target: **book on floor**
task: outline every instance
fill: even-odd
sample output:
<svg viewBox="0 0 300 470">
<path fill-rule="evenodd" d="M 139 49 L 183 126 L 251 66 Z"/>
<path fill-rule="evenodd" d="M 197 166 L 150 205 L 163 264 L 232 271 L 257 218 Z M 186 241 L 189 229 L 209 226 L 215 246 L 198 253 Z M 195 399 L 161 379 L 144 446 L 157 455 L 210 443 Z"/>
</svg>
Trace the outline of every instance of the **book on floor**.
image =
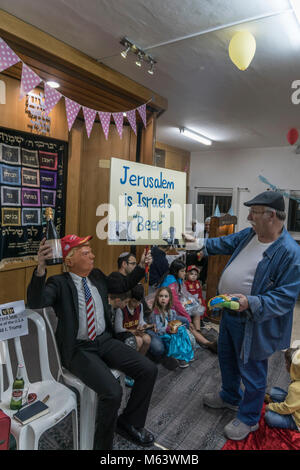
<svg viewBox="0 0 300 470">
<path fill-rule="evenodd" d="M 24 425 L 48 413 L 49 413 L 49 407 L 41 401 L 39 400 L 31 404 L 22 408 L 16 413 L 13 416 L 14 420 L 15 419 L 23 425 Z"/>
</svg>

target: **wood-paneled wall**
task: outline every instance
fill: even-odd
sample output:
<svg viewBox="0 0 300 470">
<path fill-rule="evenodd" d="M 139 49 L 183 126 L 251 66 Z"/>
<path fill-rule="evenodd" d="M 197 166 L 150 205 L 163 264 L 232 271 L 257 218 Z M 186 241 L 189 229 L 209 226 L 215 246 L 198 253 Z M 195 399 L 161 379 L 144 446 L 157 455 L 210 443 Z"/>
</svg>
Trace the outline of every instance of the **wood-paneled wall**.
<svg viewBox="0 0 300 470">
<path fill-rule="evenodd" d="M 36 264 L 35 260 L 19 263 L 13 263 L 5 265 L 0 271 L 0 304 L 16 300 L 24 300 L 26 297 L 26 289 Z M 0 105 L 0 126 L 27 132 L 31 131 L 28 126 L 30 122 L 29 116 L 25 112 L 25 98 L 19 100 L 20 88 L 20 81 L 0 74 L 0 79 L 4 81 L 6 86 L 6 104 Z M 65 116 L 64 104 L 61 100 L 55 107 L 51 113 L 51 130 L 49 137 L 67 141 L 68 139 L 68 133 L 67 122 Z M 48 268 L 48 274 L 51 275 L 61 272 L 61 266 L 54 266 Z M 37 88 L 35 91 L 40 92 Z"/>
<path fill-rule="evenodd" d="M 107 274 L 117 269 L 117 259 L 120 253 L 130 250 L 128 246 L 109 246 L 106 240 L 100 240 L 96 235 L 96 227 L 102 217 L 96 215 L 98 206 L 109 202 L 109 193 L 110 175 L 109 164 L 104 166 L 103 161 L 108 160 L 113 157 L 136 161 L 136 137 L 129 126 L 124 126 L 122 139 L 120 139 L 115 126 L 111 124 L 108 141 L 106 141 L 99 124 L 95 123 L 90 138 L 84 132 L 83 143 L 83 148 L 80 171 L 81 178 L 80 191 L 80 202 L 79 233 L 81 236 L 88 235 L 93 235 L 93 239 L 91 243 L 95 256 L 95 266 L 98 267 Z"/>
<path fill-rule="evenodd" d="M 179 171 L 185 171 L 189 172 L 190 164 L 190 152 L 186 151 L 182 149 L 158 142 L 157 141 L 154 147 L 165 151 L 165 168 L 171 169 Z"/>
<path fill-rule="evenodd" d="M 26 98 L 19 100 L 20 92 L 20 81 L 9 77 L 3 74 L 0 74 L 0 80 L 3 80 L 6 85 L 6 104 L 0 104 L 0 126 L 10 128 L 21 131 L 31 132 L 31 128 L 29 127 L 30 119 L 27 113 L 25 113 L 25 106 Z M 49 137 L 66 141 L 68 140 L 68 130 L 65 110 L 64 99 L 59 102 L 50 113 L 51 119 L 51 129 Z M 37 88 L 34 92 L 44 91 Z"/>
<path fill-rule="evenodd" d="M 106 240 L 99 240 L 96 235 L 96 226 L 100 219 L 96 214 L 97 207 L 101 204 L 109 202 L 109 164 L 105 167 L 99 163 L 114 157 L 135 161 L 137 156 L 137 138 L 129 126 L 124 126 L 122 139 L 120 139 L 115 126 L 111 124 L 108 140 L 106 142 L 100 123 L 95 122 L 90 138 L 87 137 L 84 122 L 77 119 L 69 134 L 68 130 L 64 104 L 62 99 L 55 107 L 50 115 L 52 119 L 50 137 L 61 139 L 69 142 L 67 190 L 66 205 L 66 233 L 75 233 L 79 235 L 93 234 L 92 247 L 96 256 L 95 264 L 107 274 L 116 269 L 117 257 L 122 251 L 129 251 L 130 247 L 126 246 L 108 246 Z M 0 271 L 0 304 L 16 300 L 26 299 L 26 290 L 36 264 L 34 260 L 21 263 L 13 263 L 5 265 Z M 25 99 L 19 101 L 19 93 L 20 81 L 0 74 L 0 78 L 6 82 L 6 105 L 1 105 L 0 126 L 28 132 L 29 117 L 25 112 Z M 142 135 L 140 153 L 140 162 L 153 164 L 153 146 L 156 122 L 154 116 L 149 122 L 146 129 L 142 129 Z M 48 275 L 52 275 L 63 271 L 61 266 L 48 268 Z"/>
</svg>

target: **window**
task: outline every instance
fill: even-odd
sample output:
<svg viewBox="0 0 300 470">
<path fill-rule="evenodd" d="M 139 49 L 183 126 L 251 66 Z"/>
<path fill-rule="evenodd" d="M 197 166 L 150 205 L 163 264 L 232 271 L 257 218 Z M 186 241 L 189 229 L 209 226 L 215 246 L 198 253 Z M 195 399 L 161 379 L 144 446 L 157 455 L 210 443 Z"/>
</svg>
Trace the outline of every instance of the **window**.
<svg viewBox="0 0 300 470">
<path fill-rule="evenodd" d="M 232 190 L 228 190 L 226 189 L 218 191 L 213 192 L 201 190 L 198 189 L 197 198 L 197 204 L 204 204 L 204 219 L 210 216 L 213 216 L 216 208 L 218 206 L 221 214 L 225 214 L 229 211 L 232 204 Z"/>
<path fill-rule="evenodd" d="M 300 192 L 292 192 L 291 190 L 290 195 L 293 197 L 289 198 L 288 209 L 288 214 L 287 227 L 288 231 L 295 232 L 300 232 Z M 294 199 L 292 198 L 297 198 L 298 200 Z"/>
</svg>

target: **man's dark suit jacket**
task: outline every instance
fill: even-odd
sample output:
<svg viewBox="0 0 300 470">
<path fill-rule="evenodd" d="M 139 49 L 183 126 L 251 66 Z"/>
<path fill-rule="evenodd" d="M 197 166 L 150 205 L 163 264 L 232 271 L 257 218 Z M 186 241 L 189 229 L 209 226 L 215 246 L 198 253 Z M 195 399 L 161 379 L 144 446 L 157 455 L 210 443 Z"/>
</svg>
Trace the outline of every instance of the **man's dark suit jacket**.
<svg viewBox="0 0 300 470">
<path fill-rule="evenodd" d="M 77 290 L 73 281 L 69 273 L 65 273 L 53 276 L 46 281 L 46 275 L 41 277 L 37 276 L 33 273 L 32 279 L 28 287 L 27 294 L 28 307 L 34 309 L 52 306 L 58 318 L 58 323 L 56 333 L 56 338 L 61 357 L 62 364 L 68 368 L 74 353 L 79 325 L 79 314 Z M 108 304 L 107 289 L 107 277 L 98 269 L 93 269 L 89 276 L 90 281 L 96 286 L 102 299 L 106 324 L 106 331 L 113 335 L 113 330 L 111 320 L 110 305 Z"/>
</svg>

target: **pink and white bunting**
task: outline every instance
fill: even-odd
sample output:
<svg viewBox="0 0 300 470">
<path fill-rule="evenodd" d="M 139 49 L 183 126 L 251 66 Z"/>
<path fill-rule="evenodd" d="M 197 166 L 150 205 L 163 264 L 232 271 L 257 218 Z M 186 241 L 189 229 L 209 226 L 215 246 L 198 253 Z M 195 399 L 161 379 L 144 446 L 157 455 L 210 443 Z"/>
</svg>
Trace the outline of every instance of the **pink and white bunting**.
<svg viewBox="0 0 300 470">
<path fill-rule="evenodd" d="M 25 64 L 23 63 L 21 80 L 20 97 L 21 98 L 22 98 L 38 85 L 39 85 L 42 80 L 38 75 Z"/>
<path fill-rule="evenodd" d="M 62 95 L 58 91 L 46 84 L 45 84 L 44 88 L 45 96 L 45 115 L 48 116 L 52 109 L 58 102 L 61 99 Z"/>
<path fill-rule="evenodd" d="M 14 65 L 20 61 L 21 60 L 14 52 L 5 42 L 1 37 L 0 40 L 0 72 L 1 72 Z"/>
<path fill-rule="evenodd" d="M 126 116 L 135 134 L 136 135 L 137 135 L 136 124 L 136 110 L 134 109 L 135 110 L 126 111 Z"/>
<path fill-rule="evenodd" d="M 146 126 L 146 104 L 144 104 L 137 108 L 137 109 L 143 121 L 144 125 L 145 128 Z"/>
<path fill-rule="evenodd" d="M 92 129 L 95 119 L 97 111 L 86 107 L 82 106 L 84 116 L 86 127 L 88 137 L 89 139 Z"/>
<path fill-rule="evenodd" d="M 80 109 L 81 105 L 74 101 L 70 100 L 70 99 L 65 97 L 66 115 L 67 115 L 68 129 L 70 131 L 72 127 Z"/>
<path fill-rule="evenodd" d="M 111 114 L 110 112 L 98 112 L 101 123 L 106 140 L 108 139 L 109 129 L 110 124 Z"/>
<path fill-rule="evenodd" d="M 112 113 L 117 129 L 119 135 L 122 140 L 123 126 L 123 112 L 118 112 L 120 113 Z"/>
<path fill-rule="evenodd" d="M 63 96 L 65 99 L 66 112 L 69 132 L 70 131 L 78 114 L 82 106 L 86 126 L 87 134 L 89 138 L 90 136 L 97 113 L 98 112 L 106 141 L 108 138 L 111 116 L 112 113 L 116 125 L 117 131 L 122 140 L 123 130 L 123 112 L 114 113 L 98 111 L 80 105 L 80 104 L 66 97 L 56 90 L 52 88 L 44 81 L 45 105 L 45 111 L 46 117 L 50 112 Z M 22 98 L 41 83 L 42 79 L 31 69 L 24 63 L 22 63 L 22 71 L 20 93 L 20 100 Z M 0 36 L 0 72 L 1 72 L 21 61 L 21 60 Z M 146 128 L 146 103 L 133 110 L 126 111 L 126 115 L 132 129 L 137 135 L 136 124 L 136 111 L 138 111 Z"/>
</svg>

